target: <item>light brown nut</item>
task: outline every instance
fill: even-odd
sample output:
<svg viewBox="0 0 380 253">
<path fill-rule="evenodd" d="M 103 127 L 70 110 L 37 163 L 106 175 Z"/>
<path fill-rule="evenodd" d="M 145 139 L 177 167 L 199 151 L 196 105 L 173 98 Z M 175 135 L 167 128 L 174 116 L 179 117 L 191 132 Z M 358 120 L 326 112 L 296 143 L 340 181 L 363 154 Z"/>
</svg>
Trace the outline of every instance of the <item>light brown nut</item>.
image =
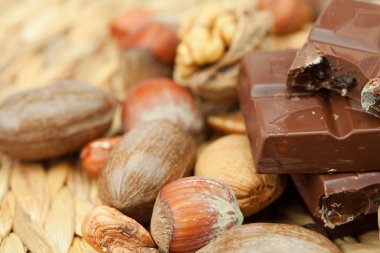
<svg viewBox="0 0 380 253">
<path fill-rule="evenodd" d="M 228 185 L 234 192 L 238 200 L 240 208 L 245 217 L 247 217 L 265 208 L 280 196 L 284 190 L 286 185 L 286 180 L 283 176 L 272 174 L 257 174 L 254 167 L 248 139 L 246 135 L 229 135 L 218 139 L 204 149 L 197 161 L 195 168 L 195 175 L 200 176 L 205 176 L 213 178 Z"/>
<path fill-rule="evenodd" d="M 81 164 L 83 169 L 92 177 L 97 178 L 101 170 L 105 164 L 109 154 L 115 145 L 121 140 L 122 136 L 118 136 L 114 137 L 97 139 L 89 143 L 81 150 L 80 157 Z"/>
<path fill-rule="evenodd" d="M 86 216 L 82 224 L 82 234 L 86 242 L 99 252 L 105 253 L 120 252 L 150 252 L 154 252 L 155 245 L 148 231 L 141 225 L 134 220 L 124 215 L 116 209 L 106 206 L 99 206 L 90 210 Z"/>
<path fill-rule="evenodd" d="M 0 147 L 1 151 L 15 158 L 29 160 L 34 160 L 47 159 L 64 155 L 76 151 L 89 142 L 104 135 L 111 125 L 115 106 L 115 102 L 112 97 L 100 89 L 85 83 L 74 81 L 60 81 L 48 86 L 19 92 L 8 97 L 0 103 Z"/>
<path fill-rule="evenodd" d="M 203 177 L 186 177 L 167 184 L 161 190 L 155 203 L 151 222 L 151 230 L 152 236 L 159 248 L 160 252 L 194 252 L 204 246 L 211 240 L 219 236 L 232 227 L 242 224 L 243 217 L 233 192 L 225 185 L 212 179 Z"/>
<path fill-rule="evenodd" d="M 243 117 L 240 111 L 232 113 L 221 113 L 210 115 L 207 118 L 207 124 L 212 128 L 223 133 L 230 134 L 245 134 L 246 130 Z"/>
<path fill-rule="evenodd" d="M 182 177 L 189 172 L 194 163 L 196 149 L 194 139 L 180 127 L 167 121 L 151 121 L 137 126 L 127 133 L 118 144 L 114 148 L 108 158 L 105 166 L 101 171 L 99 179 L 99 196 L 102 202 L 119 210 L 140 222 L 146 223 L 150 221 L 152 211 L 155 199 L 161 187 L 170 182 Z"/>
<path fill-rule="evenodd" d="M 340 253 L 340 250 L 329 240 L 325 237 L 311 230 L 294 225 L 270 223 L 254 223 L 240 226 L 238 226 L 227 231 L 222 235 L 211 242 L 203 248 L 196 252 L 199 253 L 208 253 L 231 252 L 238 253 L 253 252 L 300 253 Z"/>
</svg>

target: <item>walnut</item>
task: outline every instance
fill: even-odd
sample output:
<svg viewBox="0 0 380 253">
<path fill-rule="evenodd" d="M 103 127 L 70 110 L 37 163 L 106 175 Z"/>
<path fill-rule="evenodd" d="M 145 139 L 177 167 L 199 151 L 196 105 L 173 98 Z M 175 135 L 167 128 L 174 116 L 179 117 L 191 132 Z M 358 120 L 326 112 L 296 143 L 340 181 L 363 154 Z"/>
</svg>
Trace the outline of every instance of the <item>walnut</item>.
<svg viewBox="0 0 380 253">
<path fill-rule="evenodd" d="M 237 27 L 237 19 L 234 14 L 216 4 L 207 4 L 196 13 L 190 16 L 182 23 L 179 34 L 181 41 L 177 48 L 176 63 L 179 72 L 181 76 L 186 77 L 190 76 L 197 71 L 200 67 L 214 63 L 221 59 L 230 46 Z"/>
</svg>

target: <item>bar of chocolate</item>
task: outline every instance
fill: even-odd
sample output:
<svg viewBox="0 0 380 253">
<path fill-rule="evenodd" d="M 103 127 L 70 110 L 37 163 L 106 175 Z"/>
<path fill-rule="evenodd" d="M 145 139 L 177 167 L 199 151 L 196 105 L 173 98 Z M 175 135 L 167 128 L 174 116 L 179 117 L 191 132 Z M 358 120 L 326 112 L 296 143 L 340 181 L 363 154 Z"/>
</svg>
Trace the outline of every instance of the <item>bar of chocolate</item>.
<svg viewBox="0 0 380 253">
<path fill-rule="evenodd" d="M 372 115 L 362 111 L 358 103 L 350 99 L 334 94 L 326 94 L 311 92 L 303 92 L 286 87 L 285 83 L 287 72 L 295 56 L 296 50 L 286 50 L 274 52 L 255 52 L 248 54 L 242 59 L 238 81 L 238 91 L 241 109 L 251 144 L 251 148 L 256 170 L 260 173 L 307 173 L 371 171 L 380 170 L 380 156 L 376 154 L 380 137 L 380 120 Z"/>
<path fill-rule="evenodd" d="M 350 222 L 363 215 L 376 214 L 380 204 L 380 172 L 363 172 L 361 173 L 343 173 L 328 175 L 330 174 L 292 174 L 291 178 L 307 206 L 312 215 L 322 220 L 325 226 L 332 229 L 336 227 Z"/>
<path fill-rule="evenodd" d="M 323 88 L 338 92 L 343 96 L 347 96 L 361 104 L 362 108 L 380 117 L 380 71 L 380 1 L 346 0 L 332 0 L 319 17 L 314 26 L 305 45 L 299 51 L 289 71 L 287 82 L 289 87 L 303 88 L 305 90 L 315 91 Z"/>
</svg>

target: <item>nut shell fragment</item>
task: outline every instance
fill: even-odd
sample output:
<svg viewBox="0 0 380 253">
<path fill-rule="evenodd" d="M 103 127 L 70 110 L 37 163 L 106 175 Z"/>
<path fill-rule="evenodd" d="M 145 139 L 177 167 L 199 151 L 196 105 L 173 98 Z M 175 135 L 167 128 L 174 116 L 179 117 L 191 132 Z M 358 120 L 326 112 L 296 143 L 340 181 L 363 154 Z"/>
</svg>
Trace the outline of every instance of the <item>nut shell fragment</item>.
<svg viewBox="0 0 380 253">
<path fill-rule="evenodd" d="M 141 225 L 134 220 L 124 215 L 116 209 L 105 206 L 99 206 L 89 211 L 82 224 L 82 230 L 83 238 L 95 249 L 99 252 L 105 252 L 109 253 L 116 252 L 150 252 L 150 247 L 154 253 L 155 245 L 148 231 Z"/>
</svg>

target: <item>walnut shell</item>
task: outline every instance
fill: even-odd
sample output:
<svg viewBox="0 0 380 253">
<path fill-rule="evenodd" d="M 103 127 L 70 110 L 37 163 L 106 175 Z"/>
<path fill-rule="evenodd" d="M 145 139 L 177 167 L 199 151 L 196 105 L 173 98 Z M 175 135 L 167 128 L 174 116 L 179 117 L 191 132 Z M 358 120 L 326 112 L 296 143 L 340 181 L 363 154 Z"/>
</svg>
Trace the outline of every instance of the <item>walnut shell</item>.
<svg viewBox="0 0 380 253">
<path fill-rule="evenodd" d="M 234 192 L 238 200 L 240 208 L 245 217 L 247 217 L 265 208 L 280 196 L 284 190 L 286 185 L 286 179 L 283 175 L 267 174 L 260 174 L 256 173 L 253 162 L 248 138 L 244 135 L 233 134 L 218 139 L 205 148 L 201 153 L 197 161 L 195 168 L 195 175 L 200 176 L 205 176 L 213 178 L 228 185 Z"/>
<path fill-rule="evenodd" d="M 229 252 L 240 253 L 251 252 L 254 248 L 254 252 L 299 253 L 338 253 L 341 251 L 330 240 L 316 232 L 294 225 L 270 223 L 253 223 L 245 225 L 239 226 L 227 231 L 223 234 L 198 251 L 197 253 L 210 253 Z"/>
<path fill-rule="evenodd" d="M 120 142 L 115 146 L 109 156 L 105 166 L 100 173 L 99 182 L 99 196 L 104 203 L 113 207 L 121 211 L 127 215 L 143 223 L 149 222 L 156 197 L 160 189 L 166 184 L 182 177 L 189 172 L 194 163 L 195 157 L 195 143 L 192 137 L 178 126 L 168 121 L 151 121 L 137 126 L 124 135 Z"/>
<path fill-rule="evenodd" d="M 8 155 L 19 159 L 34 160 L 47 159 L 61 156 L 78 150 L 84 145 L 92 140 L 100 137 L 106 133 L 110 126 L 112 121 L 115 106 L 115 102 L 112 97 L 100 89 L 85 83 L 74 81 L 60 81 L 52 85 L 19 92 L 12 95 L 7 98 L 0 103 L 0 150 Z"/>
<path fill-rule="evenodd" d="M 122 252 L 154 252 L 155 245 L 148 231 L 141 225 L 134 220 L 124 215 L 116 209 L 106 206 L 100 206 L 90 210 L 83 221 L 82 226 L 82 230 L 83 238 L 95 249 L 99 252 L 105 252 L 110 253 L 119 251 Z"/>
</svg>

